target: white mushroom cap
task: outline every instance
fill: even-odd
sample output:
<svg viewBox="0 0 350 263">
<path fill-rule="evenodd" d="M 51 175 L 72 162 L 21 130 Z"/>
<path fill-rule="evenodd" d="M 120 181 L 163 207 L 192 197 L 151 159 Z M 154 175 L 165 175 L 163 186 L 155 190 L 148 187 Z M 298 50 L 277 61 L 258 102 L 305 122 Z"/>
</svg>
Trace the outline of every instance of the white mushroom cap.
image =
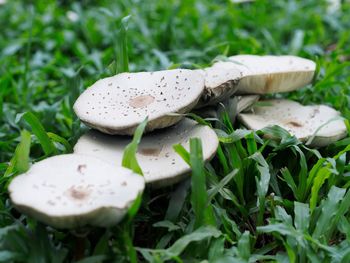
<svg viewBox="0 0 350 263">
<path fill-rule="evenodd" d="M 314 139 L 311 141 L 310 145 L 316 147 L 322 147 L 345 137 L 347 133 L 346 127 L 344 123 L 340 118 L 340 113 L 332 108 L 324 105 L 304 106 L 296 102 L 289 100 L 267 100 L 263 102 L 269 106 L 257 106 L 253 108 L 253 113 L 249 113 L 239 114 L 238 117 L 240 120 L 248 129 L 259 130 L 268 126 L 277 125 L 285 129 L 302 141 L 306 142 L 315 135 Z"/>
<path fill-rule="evenodd" d="M 260 96 L 258 95 L 246 95 L 242 96 L 238 96 L 237 110 L 237 114 L 238 113 L 248 110 L 253 104 L 259 100 Z"/>
<path fill-rule="evenodd" d="M 316 64 L 313 61 L 299 57 L 293 56 L 267 56 L 245 55 L 229 56 L 230 61 L 224 62 L 218 62 L 214 64 L 215 67 L 219 67 L 225 69 L 239 70 L 242 74 L 242 78 L 238 84 L 237 94 L 262 94 L 280 92 L 287 92 L 295 90 L 305 86 L 311 82 L 314 76 L 316 68 Z"/>
<path fill-rule="evenodd" d="M 9 186 L 10 197 L 12 202 L 17 209 L 49 225 L 59 228 L 65 228 L 70 229 L 89 225 L 93 226 L 108 227 L 117 224 L 127 212 L 129 208 L 137 197 L 144 190 L 144 178 L 125 168 L 113 166 L 94 157 L 74 154 L 68 154 L 51 157 L 36 163 L 24 174 L 18 176 L 13 179 Z"/>
<path fill-rule="evenodd" d="M 89 88 L 82 93 L 75 103 L 74 109 L 79 118 L 88 125 L 105 133 L 112 134 L 126 134 L 131 135 L 139 124 L 148 116 L 149 120 L 146 131 L 167 127 L 176 123 L 183 117 L 179 116 L 168 116 L 174 113 L 187 113 L 196 105 L 204 89 L 204 79 L 200 73 L 190 70 L 180 69 L 151 72 L 124 73 L 99 80 Z"/>
<path fill-rule="evenodd" d="M 197 71 L 202 74 L 205 80 L 205 90 L 203 94 L 201 99 L 196 107 L 197 108 L 203 107 L 205 106 L 217 104 L 219 102 L 228 98 L 235 93 L 238 87 L 238 84 L 243 74 L 238 69 L 228 68 L 229 69 L 219 67 L 211 66 L 213 67 L 208 67 Z"/>
<path fill-rule="evenodd" d="M 160 187 L 173 184 L 183 179 L 190 171 L 190 166 L 173 150 L 173 145 L 181 143 L 189 151 L 189 139 L 196 137 L 202 139 L 203 145 L 203 156 L 204 160 L 208 160 L 213 157 L 218 146 L 218 139 L 215 132 L 209 127 L 197 124 L 195 121 L 185 118 L 179 123 L 172 127 L 159 131 L 154 132 L 143 136 L 138 148 L 138 152 L 136 157 L 144 175 L 145 181 L 155 187 Z M 90 131 L 79 139 L 74 148 L 74 153 L 91 155 L 117 166 L 121 164 L 125 146 L 130 142 L 130 139 L 124 137 L 107 135 L 94 131 Z"/>
</svg>

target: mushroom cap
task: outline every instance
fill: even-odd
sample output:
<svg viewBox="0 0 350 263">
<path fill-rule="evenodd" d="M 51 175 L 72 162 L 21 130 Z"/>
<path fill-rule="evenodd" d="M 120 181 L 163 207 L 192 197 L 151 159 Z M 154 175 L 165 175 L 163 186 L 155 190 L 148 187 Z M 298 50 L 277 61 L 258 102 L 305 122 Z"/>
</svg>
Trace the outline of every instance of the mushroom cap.
<svg viewBox="0 0 350 263">
<path fill-rule="evenodd" d="M 268 56 L 246 55 L 229 56 L 229 61 L 215 63 L 214 66 L 226 69 L 239 70 L 242 74 L 242 78 L 239 82 L 236 94 L 263 94 L 281 92 L 287 92 L 295 90 L 305 86 L 311 82 L 314 76 L 316 68 L 316 64 L 313 61 L 299 57 L 293 56 Z"/>
<path fill-rule="evenodd" d="M 249 129 L 258 130 L 262 129 L 268 126 L 277 125 L 285 129 L 302 141 L 306 142 L 315 135 L 314 139 L 311 141 L 310 145 L 314 147 L 322 147 L 345 137 L 347 133 L 346 127 L 344 123 L 340 118 L 340 113 L 332 108 L 324 105 L 304 106 L 295 101 L 280 99 L 282 100 L 267 100 L 263 101 L 269 106 L 257 106 L 253 107 L 253 113 L 242 113 L 238 115 L 239 120 Z"/>
<path fill-rule="evenodd" d="M 203 156 L 204 160 L 209 160 L 215 153 L 218 146 L 218 139 L 216 134 L 210 127 L 198 124 L 194 121 L 186 118 L 174 126 L 160 131 L 156 131 L 143 136 L 138 148 L 137 156 L 136 157 L 144 175 L 147 184 L 151 184 L 152 187 L 162 187 L 177 183 L 185 177 L 191 171 L 190 167 L 173 149 L 174 144 L 181 144 L 189 151 L 189 139 L 195 137 L 201 138 L 203 142 Z M 99 158 L 116 166 L 120 165 L 122 161 L 124 149 L 129 142 L 130 144 L 130 139 L 125 137 L 107 135 L 91 130 L 80 138 L 74 148 L 74 153 L 90 155 Z"/>
<path fill-rule="evenodd" d="M 8 189 L 10 194 L 11 201 L 18 210 L 31 216 L 36 219 L 54 227 L 71 229 L 88 225 L 94 226 L 107 227 L 117 224 L 123 217 L 139 194 L 143 191 L 145 183 L 143 177 L 134 173 L 130 170 L 122 167 L 113 166 L 94 157 L 74 154 L 68 154 L 51 157 L 36 163 L 25 173 L 14 178 L 10 184 Z"/>
<path fill-rule="evenodd" d="M 238 96 L 237 111 L 237 113 L 243 112 L 249 109 L 253 104 L 259 100 L 260 96 L 258 95 L 244 95 L 242 96 Z"/>
<path fill-rule="evenodd" d="M 83 92 L 74 104 L 74 109 L 78 117 L 87 125 L 108 134 L 126 134 L 131 135 L 139 124 L 148 116 L 149 121 L 146 128 L 146 132 L 156 129 L 170 126 L 178 122 L 183 117 L 171 115 L 171 113 L 187 113 L 196 105 L 204 89 L 204 79 L 201 74 L 195 71 L 183 69 L 175 69 L 152 72 L 123 73 L 110 77 L 99 80 L 89 88 Z"/>
<path fill-rule="evenodd" d="M 235 93 L 238 87 L 238 84 L 242 76 L 241 72 L 237 69 L 229 68 L 224 68 L 212 66 L 213 67 L 208 67 L 197 71 L 202 74 L 205 80 L 205 89 L 201 98 L 199 102 L 195 108 L 200 108 L 205 106 L 217 104 L 219 102 L 228 98 Z"/>
</svg>

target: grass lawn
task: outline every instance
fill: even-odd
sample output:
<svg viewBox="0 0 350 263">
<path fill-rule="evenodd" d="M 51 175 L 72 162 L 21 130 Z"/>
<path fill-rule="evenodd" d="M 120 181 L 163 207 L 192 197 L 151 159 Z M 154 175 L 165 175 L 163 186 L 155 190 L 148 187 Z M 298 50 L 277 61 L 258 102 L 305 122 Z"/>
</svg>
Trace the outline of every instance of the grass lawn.
<svg viewBox="0 0 350 263">
<path fill-rule="evenodd" d="M 350 3 L 343 3 L 339 10 L 331 10 L 325 0 L 304 0 L 259 1 L 237 4 L 223 0 L 180 0 L 58 1 L 41 0 L 31 1 L 8 0 L 0 3 L 0 262 L 71 262 L 75 260 L 86 263 L 99 262 L 135 262 L 135 252 L 139 262 L 350 262 L 350 123 Z M 198 156 L 198 147 L 193 147 L 191 157 L 195 162 L 193 176 L 177 185 L 159 190 L 146 189 L 143 195 L 141 207 L 131 223 L 126 221 L 111 229 L 94 228 L 84 237 L 77 237 L 71 232 L 48 227 L 16 211 L 9 201 L 7 186 L 13 177 L 27 170 L 30 164 L 56 154 L 69 153 L 79 137 L 87 128 L 75 116 L 71 106 L 79 94 L 98 79 L 115 74 L 129 58 L 129 71 L 149 71 L 170 68 L 197 68 L 209 65 L 217 58 L 237 54 L 292 54 L 315 60 L 318 66 L 318 74 L 313 84 L 292 93 L 271 95 L 278 98 L 291 98 L 303 104 L 326 104 L 340 111 L 345 118 L 349 136 L 325 148 L 311 149 L 283 130 L 275 127 L 254 133 L 243 133 L 239 123 L 230 121 L 231 112 L 222 107 L 218 111 L 217 121 L 210 122 L 219 135 L 220 146 L 214 159 L 204 167 Z M 201 181 L 194 178 L 206 178 L 205 187 Z M 278 141 L 265 139 L 274 135 Z"/>
</svg>

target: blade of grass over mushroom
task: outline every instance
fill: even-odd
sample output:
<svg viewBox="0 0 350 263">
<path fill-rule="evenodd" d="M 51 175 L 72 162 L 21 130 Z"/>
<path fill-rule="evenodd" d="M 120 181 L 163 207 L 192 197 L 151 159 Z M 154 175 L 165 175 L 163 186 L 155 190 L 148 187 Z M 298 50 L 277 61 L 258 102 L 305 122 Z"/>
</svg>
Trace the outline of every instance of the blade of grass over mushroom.
<svg viewBox="0 0 350 263">
<path fill-rule="evenodd" d="M 344 118 L 340 116 L 335 117 L 330 119 L 326 122 L 321 125 L 314 131 L 313 135 L 309 138 L 305 144 L 308 145 L 310 145 L 317 135 L 317 133 L 329 124 L 334 121 L 340 121 L 338 120 L 344 121 Z"/>
<path fill-rule="evenodd" d="M 141 167 L 140 167 L 136 157 L 138 146 L 141 141 L 142 136 L 148 121 L 147 117 L 137 128 L 134 134 L 132 142 L 127 145 L 124 151 L 122 162 L 122 166 L 130 169 L 139 175 L 144 176 Z M 139 194 L 131 206 L 128 210 L 128 216 L 122 229 L 122 237 L 125 243 L 125 246 L 130 262 L 137 263 L 137 254 L 132 241 L 132 221 L 139 209 L 142 201 L 142 194 Z"/>
<path fill-rule="evenodd" d="M 194 211 L 195 217 L 195 229 L 203 225 L 215 224 L 215 221 L 212 208 L 208 203 L 208 199 L 206 187 L 206 177 L 203 158 L 202 155 L 202 146 L 201 141 L 197 138 L 191 138 L 190 141 L 190 162 L 192 170 L 191 185 L 191 203 Z"/>
<path fill-rule="evenodd" d="M 190 165 L 191 164 L 190 157 L 190 153 L 180 144 L 175 144 L 177 145 L 173 145 L 173 148 L 177 154 L 179 154 L 184 161 L 188 164 Z"/>
<path fill-rule="evenodd" d="M 49 156 L 57 153 L 57 150 L 55 146 L 46 132 L 43 126 L 39 120 L 34 114 L 30 112 L 27 112 L 19 116 L 19 119 L 23 118 L 30 126 L 34 134 L 38 139 L 45 153 L 45 155 Z"/>
<path fill-rule="evenodd" d="M 144 131 L 148 121 L 147 117 L 137 128 L 134 134 L 134 135 L 133 139 L 131 143 L 127 145 L 124 151 L 122 162 L 122 166 L 130 169 L 136 173 L 143 175 L 142 169 L 140 167 L 137 160 L 136 155 L 139 143 L 140 143 L 142 135 Z"/>
</svg>

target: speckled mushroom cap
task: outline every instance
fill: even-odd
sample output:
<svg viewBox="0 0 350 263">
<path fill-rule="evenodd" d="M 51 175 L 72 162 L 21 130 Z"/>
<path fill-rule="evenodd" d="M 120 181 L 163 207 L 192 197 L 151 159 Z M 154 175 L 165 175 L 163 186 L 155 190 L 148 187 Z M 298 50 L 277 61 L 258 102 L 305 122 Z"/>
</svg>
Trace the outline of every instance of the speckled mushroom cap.
<svg viewBox="0 0 350 263">
<path fill-rule="evenodd" d="M 199 102 L 195 108 L 200 108 L 205 106 L 217 104 L 219 102 L 228 98 L 235 93 L 238 87 L 238 84 L 243 74 L 237 69 L 227 68 L 229 69 L 219 67 L 211 66 L 213 67 L 208 67 L 197 71 L 202 74 L 205 80 L 205 90 Z"/>
<path fill-rule="evenodd" d="M 8 188 L 11 200 L 14 205 L 18 210 L 31 216 L 36 219 L 54 227 L 71 229 L 88 225 L 94 226 L 107 227 L 117 224 L 123 217 L 133 202 L 144 189 L 144 178 L 125 168 L 113 166 L 94 157 L 75 154 L 68 154 L 51 157 L 34 164 L 27 173 L 18 176 L 13 179 Z"/>
<path fill-rule="evenodd" d="M 236 94 L 261 94 L 292 91 L 304 87 L 311 82 L 315 73 L 316 65 L 313 61 L 299 57 L 293 56 L 267 56 L 245 55 L 229 56 L 230 61 L 218 62 L 213 66 L 225 69 L 239 70 L 242 74 L 242 78 L 238 84 L 238 89 Z"/>
<path fill-rule="evenodd" d="M 183 117 L 171 115 L 173 113 L 187 113 L 196 105 L 204 89 L 204 79 L 200 73 L 190 70 L 180 69 L 152 72 L 124 73 L 99 80 L 89 88 L 83 92 L 74 104 L 74 109 L 79 118 L 89 126 L 109 134 L 125 134 L 132 135 L 138 124 L 140 124 L 148 115 L 149 119 L 145 132 L 170 126 L 178 122 Z"/>
<path fill-rule="evenodd" d="M 203 149 L 203 156 L 204 160 L 209 160 L 215 153 L 218 146 L 218 139 L 215 132 L 207 126 L 199 125 L 194 121 L 186 118 L 174 126 L 163 130 L 153 132 L 142 137 L 138 150 L 137 159 L 142 170 L 147 184 L 151 184 L 154 187 L 160 187 L 173 184 L 183 179 L 190 171 L 190 167 L 183 160 L 173 149 L 173 145 L 181 143 L 188 151 L 189 147 L 189 139 L 197 137 L 202 139 Z M 117 166 L 121 164 L 125 146 L 130 142 L 130 139 L 124 137 L 107 135 L 94 131 L 89 131 L 79 139 L 74 148 L 74 153 L 91 155 Z"/>
<path fill-rule="evenodd" d="M 252 105 L 259 100 L 260 96 L 258 95 L 244 95 L 242 96 L 238 96 L 237 111 L 237 113 L 243 112 L 244 111 L 249 110 Z"/>
<path fill-rule="evenodd" d="M 304 106 L 296 102 L 289 100 L 266 100 L 263 102 L 269 106 L 257 106 L 253 108 L 253 113 L 246 113 L 237 115 L 239 119 L 248 129 L 259 130 L 270 125 L 277 125 L 285 129 L 302 141 L 306 142 L 315 135 L 314 139 L 311 141 L 310 145 L 316 147 L 322 147 L 345 137 L 347 133 L 346 127 L 344 123 L 340 118 L 340 113 L 335 110 L 334 109 L 324 105 Z"/>
</svg>

